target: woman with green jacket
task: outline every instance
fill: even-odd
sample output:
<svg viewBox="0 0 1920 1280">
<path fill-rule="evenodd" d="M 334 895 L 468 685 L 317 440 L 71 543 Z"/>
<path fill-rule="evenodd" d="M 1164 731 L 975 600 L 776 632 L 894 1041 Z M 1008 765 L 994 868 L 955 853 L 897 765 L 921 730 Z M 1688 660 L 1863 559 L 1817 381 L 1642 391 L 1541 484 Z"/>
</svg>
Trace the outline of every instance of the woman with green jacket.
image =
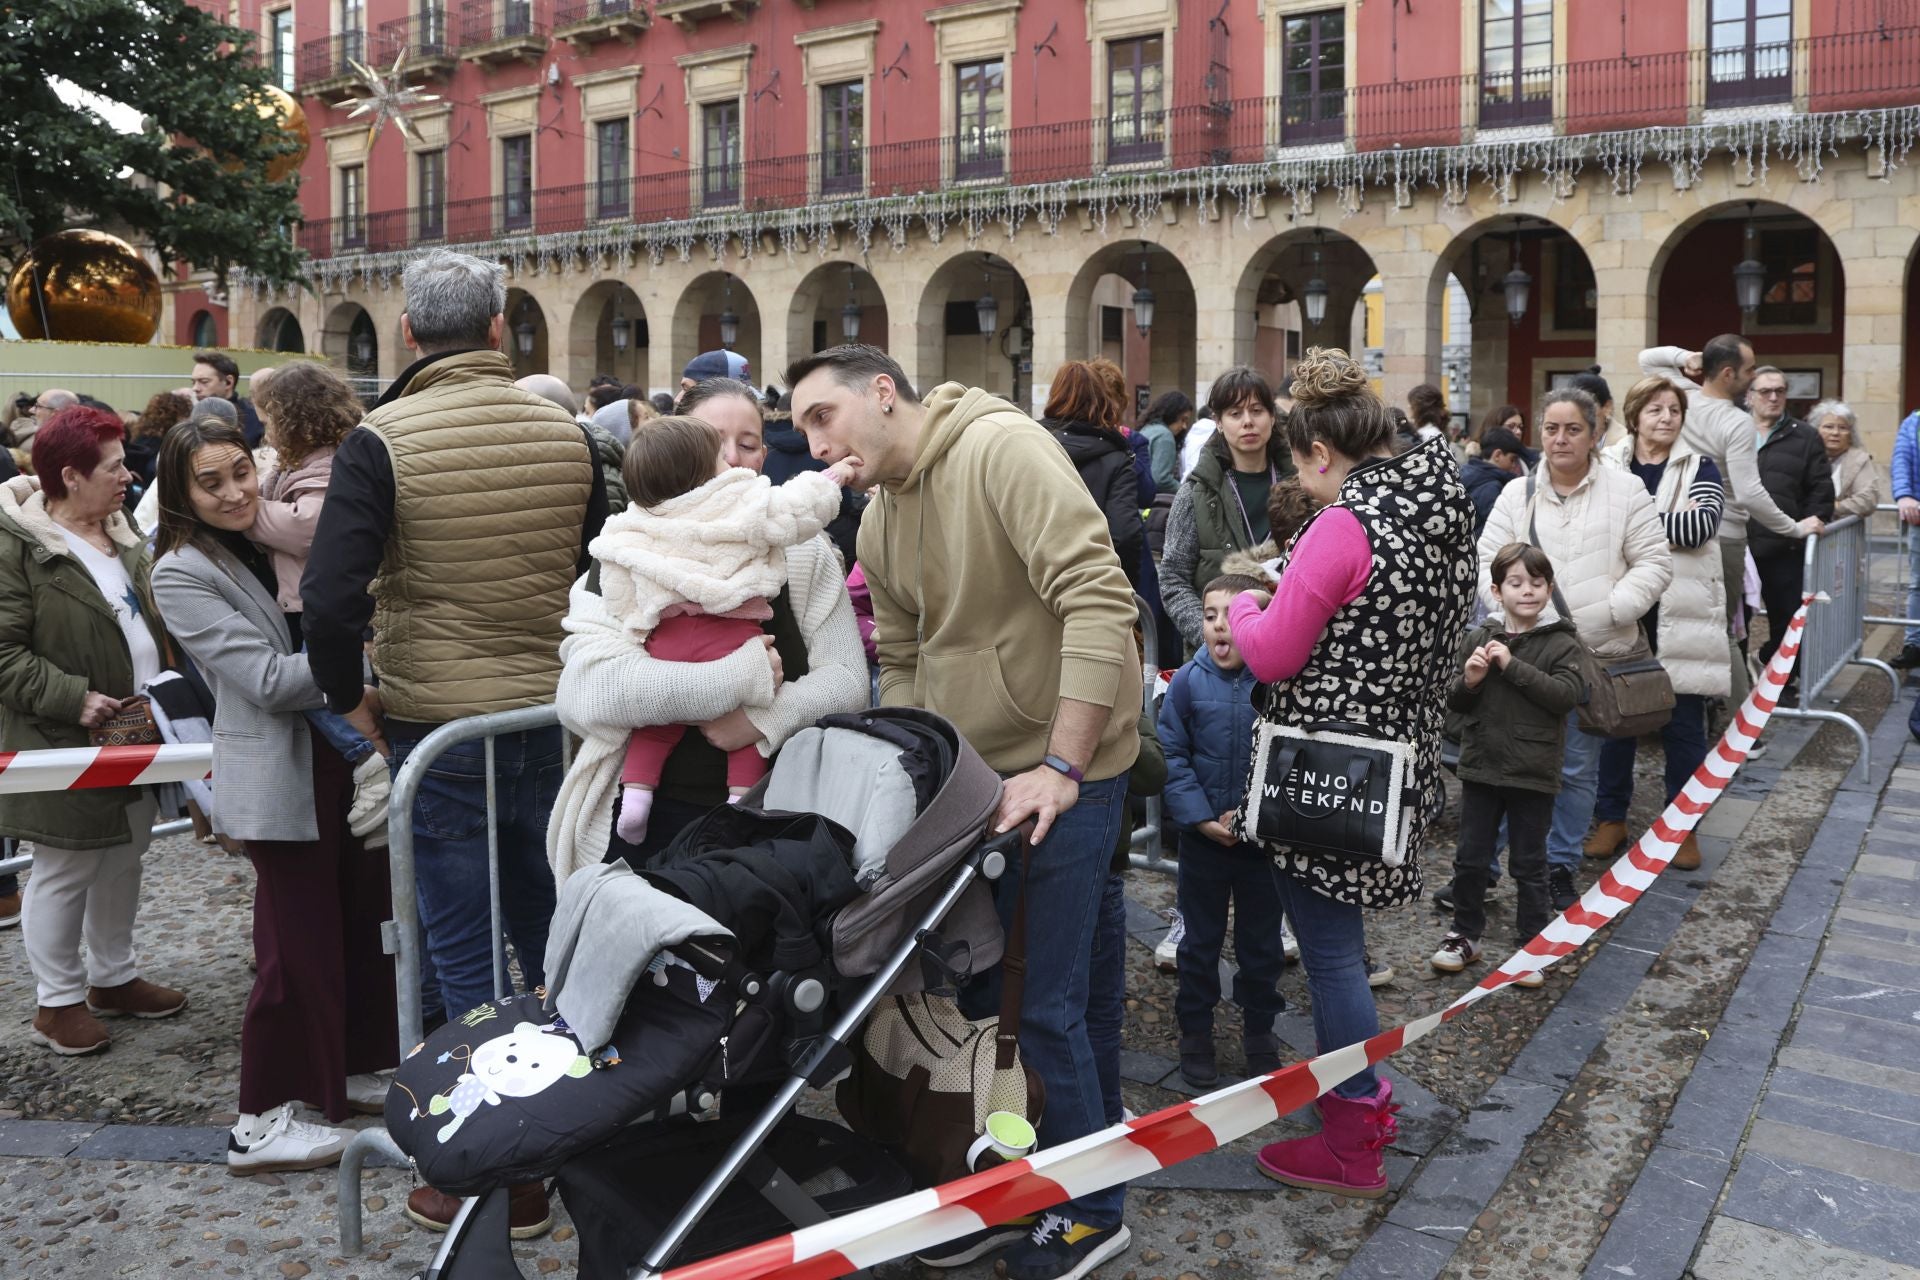
<svg viewBox="0 0 1920 1280">
<path fill-rule="evenodd" d="M 161 672 L 168 644 L 148 590 L 148 551 L 121 508 L 132 477 L 124 462 L 124 428 L 111 413 L 76 405 L 51 417 L 34 438 L 32 458 L 37 477 L 17 477 L 0 485 L 0 751 L 88 747 L 90 730 L 110 721 L 125 701 Z M 60 1055 L 89 1054 L 108 1048 L 110 1036 L 95 1014 L 167 1017 L 185 1007 L 186 996 L 140 978 L 131 945 L 142 871 L 156 806 L 144 787 L 0 794 L 0 833 L 34 843 L 34 863 L 25 894 L 23 928 L 39 1001 L 31 1035 Z"/>
</svg>

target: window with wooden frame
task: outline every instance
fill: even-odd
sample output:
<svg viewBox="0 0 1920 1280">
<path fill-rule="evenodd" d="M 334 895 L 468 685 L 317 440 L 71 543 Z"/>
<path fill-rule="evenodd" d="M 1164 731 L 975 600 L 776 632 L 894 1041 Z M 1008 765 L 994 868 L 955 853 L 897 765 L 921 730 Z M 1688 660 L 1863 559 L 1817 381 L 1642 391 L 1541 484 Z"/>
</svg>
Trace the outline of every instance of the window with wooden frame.
<svg viewBox="0 0 1920 1280">
<path fill-rule="evenodd" d="M 826 85 L 821 88 L 820 180 L 822 192 L 856 192 L 862 184 L 865 136 L 864 83 L 858 80 Z"/>
<path fill-rule="evenodd" d="M 500 144 L 502 183 L 501 190 L 501 225 L 506 228 L 523 228 L 533 225 L 533 138 L 529 133 L 501 138 Z"/>
<path fill-rule="evenodd" d="M 1345 130 L 1345 9 L 1331 9 L 1285 17 L 1282 32 L 1281 109 L 1282 145 L 1343 139 Z"/>
<path fill-rule="evenodd" d="M 1756 105 L 1791 100 L 1793 0 L 1709 0 L 1707 103 L 1709 107 Z"/>
<path fill-rule="evenodd" d="M 1004 59 L 994 59 L 958 65 L 955 69 L 956 176 L 963 179 L 1000 177 L 1004 172 L 1006 115 Z"/>
<path fill-rule="evenodd" d="M 1497 127 L 1543 122 L 1551 119 L 1553 88 L 1553 0 L 1482 0 L 1480 83 L 1480 126 Z"/>
<path fill-rule="evenodd" d="M 595 164 L 594 209 L 597 218 L 615 218 L 627 216 L 631 208 L 630 187 L 630 121 L 624 117 L 594 122 Z"/>
<path fill-rule="evenodd" d="M 1108 162 L 1125 163 L 1152 160 L 1164 156 L 1165 105 L 1164 100 L 1164 37 L 1158 34 L 1113 41 L 1108 44 Z"/>
<path fill-rule="evenodd" d="M 740 104 L 737 98 L 704 104 L 701 108 L 702 136 L 702 195 L 704 204 L 710 206 L 734 204 L 741 199 L 741 145 Z"/>
</svg>

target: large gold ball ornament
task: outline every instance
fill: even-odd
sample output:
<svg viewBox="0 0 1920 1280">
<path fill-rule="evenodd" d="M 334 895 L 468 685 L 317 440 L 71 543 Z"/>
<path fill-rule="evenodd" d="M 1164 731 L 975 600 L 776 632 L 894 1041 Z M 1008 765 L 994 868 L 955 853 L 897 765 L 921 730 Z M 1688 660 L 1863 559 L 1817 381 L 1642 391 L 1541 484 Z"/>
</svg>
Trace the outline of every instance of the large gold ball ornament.
<svg viewBox="0 0 1920 1280">
<path fill-rule="evenodd" d="M 266 166 L 269 181 L 278 182 L 297 172 L 310 152 L 311 138 L 309 123 L 303 109 L 294 98 L 278 87 L 268 85 L 253 97 L 252 102 L 261 118 L 278 122 L 282 131 L 298 143 L 297 150 L 277 156 Z"/>
<path fill-rule="evenodd" d="M 162 316 L 162 292 L 159 278 L 147 260 L 122 239 L 94 230 L 67 230 L 41 239 L 18 265 L 7 286 L 6 303 L 13 323 L 22 338 L 145 344 L 153 338 Z"/>
</svg>

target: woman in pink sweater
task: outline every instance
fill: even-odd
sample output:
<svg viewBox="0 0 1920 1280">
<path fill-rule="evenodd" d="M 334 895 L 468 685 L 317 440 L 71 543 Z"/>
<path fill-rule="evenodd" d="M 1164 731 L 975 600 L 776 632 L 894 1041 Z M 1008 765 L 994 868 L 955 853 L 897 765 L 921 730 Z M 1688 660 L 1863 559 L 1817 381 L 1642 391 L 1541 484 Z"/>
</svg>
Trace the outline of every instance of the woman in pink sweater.
<svg viewBox="0 0 1920 1280">
<path fill-rule="evenodd" d="M 1363 367 L 1339 350 L 1313 349 L 1294 373 L 1295 408 L 1282 427 L 1302 485 L 1323 507 L 1283 551 L 1281 573 L 1270 605 L 1244 593 L 1231 605 L 1229 626 L 1248 667 L 1266 686 L 1260 714 L 1271 722 L 1299 726 L 1328 721 L 1350 722 L 1416 747 L 1406 859 L 1399 867 L 1275 848 L 1283 908 L 1296 934 L 1307 973 L 1318 1048 L 1327 1051 L 1362 1042 L 1380 1031 L 1364 960 L 1363 908 L 1385 908 L 1418 898 L 1422 884 L 1418 855 L 1426 818 L 1441 798 L 1439 738 L 1452 654 L 1468 615 L 1477 567 L 1473 538 L 1474 510 L 1444 438 L 1431 438 L 1395 456 L 1393 419 L 1372 390 Z M 1380 1152 L 1396 1131 L 1390 1085 L 1368 1067 L 1336 1085 L 1319 1103 L 1324 1129 L 1307 1138 L 1269 1145 L 1258 1156 L 1261 1171 L 1287 1184 L 1375 1198 L 1388 1189 Z"/>
</svg>

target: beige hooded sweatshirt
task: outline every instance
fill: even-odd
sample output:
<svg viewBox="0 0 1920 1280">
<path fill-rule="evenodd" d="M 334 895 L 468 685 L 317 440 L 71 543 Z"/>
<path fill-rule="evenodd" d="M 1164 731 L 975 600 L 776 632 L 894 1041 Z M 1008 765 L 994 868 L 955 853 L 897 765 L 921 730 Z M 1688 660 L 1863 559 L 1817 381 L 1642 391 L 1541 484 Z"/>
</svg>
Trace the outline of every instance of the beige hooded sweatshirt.
<svg viewBox="0 0 1920 1280">
<path fill-rule="evenodd" d="M 1085 777 L 1095 782 L 1126 773 L 1138 753 L 1142 690 L 1140 662 L 1133 635 L 1137 607 L 1103 515 L 1059 444 L 1024 412 L 984 391 L 948 382 L 930 392 L 917 456 L 906 479 L 883 487 L 863 518 L 857 549 L 872 594 L 883 705 L 920 705 L 950 719 L 992 768 L 1008 774 L 1036 767 L 1046 754 L 1057 703 L 1062 697 L 1113 708 Z"/>
</svg>

